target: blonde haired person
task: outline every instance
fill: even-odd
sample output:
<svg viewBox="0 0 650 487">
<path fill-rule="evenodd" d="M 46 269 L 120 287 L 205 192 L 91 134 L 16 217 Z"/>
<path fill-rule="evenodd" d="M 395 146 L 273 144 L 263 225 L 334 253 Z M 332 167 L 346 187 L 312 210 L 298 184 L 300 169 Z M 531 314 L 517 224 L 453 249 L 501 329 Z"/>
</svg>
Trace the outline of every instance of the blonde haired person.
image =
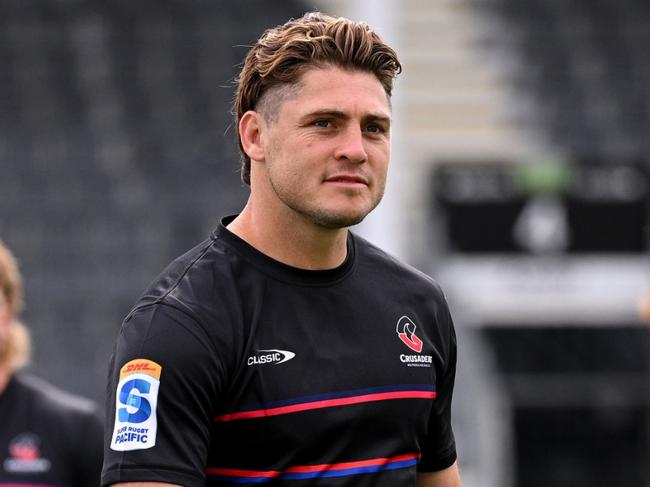
<svg viewBox="0 0 650 487">
<path fill-rule="evenodd" d="M 394 487 L 456 487 L 460 485 L 450 411 L 456 364 L 456 340 L 448 306 L 438 285 L 430 278 L 398 261 L 348 230 L 377 206 L 384 192 L 390 148 L 392 79 L 402 70 L 396 54 L 366 24 L 313 12 L 264 32 L 246 57 L 239 79 L 234 108 L 242 158 L 242 180 L 251 187 L 248 202 L 239 215 L 226 217 L 208 239 L 172 263 L 149 288 L 124 321 L 115 347 L 109 379 L 103 484 L 134 485 L 174 484 L 194 487 L 236 485 Z"/>
<path fill-rule="evenodd" d="M 30 352 L 30 341 L 28 331 L 16 318 L 22 309 L 23 304 L 22 289 L 22 282 L 15 259 L 6 247 L 0 241 L 0 380 L 0 391 L 2 391 L 13 371 L 27 364 Z"/>
<path fill-rule="evenodd" d="M 16 260 L 7 247 L 0 241 L 0 486 L 32 485 L 59 487 L 92 487 L 97 485 L 101 468 L 101 448 L 102 426 L 96 405 L 84 399 L 66 393 L 39 379 L 23 374 L 18 370 L 28 363 L 30 344 L 29 334 L 17 318 L 22 308 L 23 291 L 21 277 Z"/>
</svg>

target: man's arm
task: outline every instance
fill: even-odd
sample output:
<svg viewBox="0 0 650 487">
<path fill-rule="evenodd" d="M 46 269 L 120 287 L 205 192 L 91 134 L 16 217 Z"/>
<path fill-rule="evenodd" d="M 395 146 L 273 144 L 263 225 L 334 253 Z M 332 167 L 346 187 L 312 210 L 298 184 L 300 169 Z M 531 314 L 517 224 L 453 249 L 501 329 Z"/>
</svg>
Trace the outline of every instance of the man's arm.
<svg viewBox="0 0 650 487">
<path fill-rule="evenodd" d="M 452 466 L 438 472 L 422 473 L 417 473 L 417 487 L 461 487 L 460 475 L 456 461 Z"/>
</svg>

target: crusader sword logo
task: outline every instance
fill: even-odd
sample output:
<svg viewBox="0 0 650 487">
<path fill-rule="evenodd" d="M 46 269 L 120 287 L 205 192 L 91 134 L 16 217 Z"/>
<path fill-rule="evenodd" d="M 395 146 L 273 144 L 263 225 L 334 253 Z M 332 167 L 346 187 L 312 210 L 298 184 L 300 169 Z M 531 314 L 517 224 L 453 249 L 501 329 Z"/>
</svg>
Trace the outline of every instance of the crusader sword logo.
<svg viewBox="0 0 650 487">
<path fill-rule="evenodd" d="M 415 334 L 417 326 L 406 316 L 402 316 L 398 321 L 396 329 L 397 334 L 401 341 L 412 350 L 418 353 L 422 352 L 423 344 L 421 339 Z"/>
</svg>

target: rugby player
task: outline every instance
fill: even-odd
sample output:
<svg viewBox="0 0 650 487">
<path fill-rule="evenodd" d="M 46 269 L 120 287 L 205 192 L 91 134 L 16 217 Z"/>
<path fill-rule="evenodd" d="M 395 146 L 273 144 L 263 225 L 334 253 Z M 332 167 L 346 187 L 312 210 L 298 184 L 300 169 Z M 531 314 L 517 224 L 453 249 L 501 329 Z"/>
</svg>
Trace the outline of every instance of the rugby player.
<svg viewBox="0 0 650 487">
<path fill-rule="evenodd" d="M 447 303 L 437 283 L 350 232 L 382 200 L 389 162 L 393 80 L 401 69 L 396 53 L 365 24 L 314 12 L 266 31 L 247 54 L 238 81 L 234 110 L 242 158 L 242 179 L 251 188 L 248 202 L 238 215 L 226 217 L 208 239 L 172 263 L 147 290 L 124 321 L 116 345 L 109 376 L 103 485 L 148 486 L 173 484 L 186 486 L 267 485 L 295 486 L 456 487 L 460 485 L 450 411 L 456 364 L 456 339 Z"/>
</svg>

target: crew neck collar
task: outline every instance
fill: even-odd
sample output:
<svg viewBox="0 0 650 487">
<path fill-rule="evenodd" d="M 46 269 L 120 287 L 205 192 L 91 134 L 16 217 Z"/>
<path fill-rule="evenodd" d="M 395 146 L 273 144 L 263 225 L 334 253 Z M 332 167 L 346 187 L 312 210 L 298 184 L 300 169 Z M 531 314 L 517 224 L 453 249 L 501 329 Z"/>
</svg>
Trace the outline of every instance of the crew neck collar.
<svg viewBox="0 0 650 487">
<path fill-rule="evenodd" d="M 335 268 L 322 270 L 309 270 L 296 267 L 278 261 L 261 252 L 225 227 L 237 216 L 231 215 L 223 218 L 211 236 L 212 240 L 220 240 L 224 242 L 243 258 L 271 277 L 284 282 L 309 286 L 324 286 L 333 284 L 347 277 L 355 266 L 356 256 L 356 240 L 352 233 L 348 231 L 347 244 L 347 255 L 345 261 Z"/>
</svg>

